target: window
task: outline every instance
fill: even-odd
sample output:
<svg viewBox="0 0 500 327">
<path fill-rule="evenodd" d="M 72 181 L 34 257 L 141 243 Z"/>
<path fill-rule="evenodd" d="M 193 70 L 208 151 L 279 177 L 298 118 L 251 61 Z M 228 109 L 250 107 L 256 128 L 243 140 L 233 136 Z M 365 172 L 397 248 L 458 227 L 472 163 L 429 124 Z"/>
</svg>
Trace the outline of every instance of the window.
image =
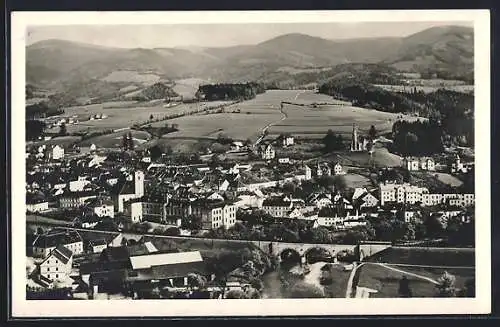
<svg viewBox="0 0 500 327">
<path fill-rule="evenodd" d="M 58 278 L 58 274 L 56 274 L 56 278 Z"/>
<path fill-rule="evenodd" d="M 58 262 L 56 259 L 55 261 L 56 265 Z"/>
<path fill-rule="evenodd" d="M 58 267 L 54 268 L 57 270 L 55 271 L 58 271 Z"/>
<path fill-rule="evenodd" d="M 47 272 L 51 271 L 50 270 L 50 267 L 47 267 Z"/>
</svg>

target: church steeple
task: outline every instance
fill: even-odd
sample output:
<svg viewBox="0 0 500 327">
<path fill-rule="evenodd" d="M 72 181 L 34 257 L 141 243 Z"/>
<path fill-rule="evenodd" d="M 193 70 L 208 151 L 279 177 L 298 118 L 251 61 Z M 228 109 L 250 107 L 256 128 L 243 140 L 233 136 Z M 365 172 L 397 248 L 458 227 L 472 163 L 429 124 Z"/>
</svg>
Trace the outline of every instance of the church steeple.
<svg viewBox="0 0 500 327">
<path fill-rule="evenodd" d="M 352 136 L 351 147 L 351 151 L 357 151 L 359 146 L 358 143 L 358 134 L 357 127 L 356 123 L 353 123 Z"/>
</svg>

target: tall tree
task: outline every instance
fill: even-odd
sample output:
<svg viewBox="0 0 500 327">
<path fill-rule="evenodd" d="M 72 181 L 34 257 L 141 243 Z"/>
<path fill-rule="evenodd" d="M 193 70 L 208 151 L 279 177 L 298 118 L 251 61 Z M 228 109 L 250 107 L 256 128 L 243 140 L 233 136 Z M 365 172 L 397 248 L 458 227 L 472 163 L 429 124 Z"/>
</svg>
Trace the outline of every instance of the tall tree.
<svg viewBox="0 0 500 327">
<path fill-rule="evenodd" d="M 63 122 L 60 126 L 59 135 L 63 136 L 67 135 L 67 128 L 65 123 Z"/>
<path fill-rule="evenodd" d="M 456 290 L 455 283 L 456 279 L 455 276 L 445 271 L 437 281 L 439 283 L 436 285 L 437 291 L 437 295 L 440 297 L 454 297 L 456 294 Z"/>
<path fill-rule="evenodd" d="M 122 147 L 124 151 L 126 151 L 130 148 L 129 147 L 128 137 L 126 133 L 122 136 Z"/>
<path fill-rule="evenodd" d="M 373 140 L 377 137 L 377 132 L 374 125 L 371 125 L 371 126 L 368 133 L 370 139 Z"/>
</svg>

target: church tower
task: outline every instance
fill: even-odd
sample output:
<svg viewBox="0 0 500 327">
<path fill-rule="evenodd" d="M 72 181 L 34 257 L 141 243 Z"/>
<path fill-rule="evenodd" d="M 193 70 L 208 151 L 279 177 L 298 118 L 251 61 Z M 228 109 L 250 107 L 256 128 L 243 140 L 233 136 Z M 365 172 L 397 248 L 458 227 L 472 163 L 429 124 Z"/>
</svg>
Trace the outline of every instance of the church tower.
<svg viewBox="0 0 500 327">
<path fill-rule="evenodd" d="M 351 151 L 358 151 L 359 147 L 358 142 L 358 131 L 357 127 L 355 123 L 353 123 L 352 137 L 351 144 Z"/>
<path fill-rule="evenodd" d="M 135 181 L 134 179 L 135 189 L 135 194 L 137 197 L 141 197 L 144 196 L 144 173 L 141 171 L 136 171 L 134 175 L 135 175 Z"/>
</svg>

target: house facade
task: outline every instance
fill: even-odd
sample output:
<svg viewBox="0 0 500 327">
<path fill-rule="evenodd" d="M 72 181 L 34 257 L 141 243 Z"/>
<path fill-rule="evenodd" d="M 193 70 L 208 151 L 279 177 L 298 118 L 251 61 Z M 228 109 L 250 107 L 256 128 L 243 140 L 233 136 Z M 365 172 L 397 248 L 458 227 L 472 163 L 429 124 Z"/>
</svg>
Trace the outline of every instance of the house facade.
<svg viewBox="0 0 500 327">
<path fill-rule="evenodd" d="M 262 206 L 262 210 L 266 212 L 268 214 L 274 217 L 287 217 L 289 213 L 293 206 L 292 202 L 282 198 L 268 198 L 263 201 Z"/>
<path fill-rule="evenodd" d="M 60 245 L 49 252 L 48 254 L 39 266 L 40 271 L 40 275 L 47 279 L 51 281 L 62 281 L 67 280 L 70 274 L 72 269 L 73 255 L 72 251 L 71 251 L 64 246 Z"/>
</svg>

